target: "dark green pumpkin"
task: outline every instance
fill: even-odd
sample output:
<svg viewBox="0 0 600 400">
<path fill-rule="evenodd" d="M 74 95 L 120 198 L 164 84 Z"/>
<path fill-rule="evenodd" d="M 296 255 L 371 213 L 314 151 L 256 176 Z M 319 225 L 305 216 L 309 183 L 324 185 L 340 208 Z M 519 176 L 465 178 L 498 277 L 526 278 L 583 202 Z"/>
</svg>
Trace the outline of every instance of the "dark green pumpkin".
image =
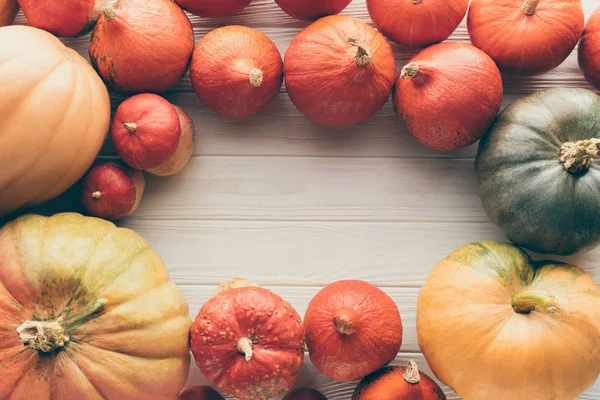
<svg viewBox="0 0 600 400">
<path fill-rule="evenodd" d="M 600 97 L 587 89 L 545 89 L 514 102 L 499 115 L 487 135 L 481 140 L 475 164 L 479 194 L 487 213 L 494 222 L 503 229 L 506 236 L 516 244 L 539 253 L 568 255 L 592 244 L 600 238 L 600 160 L 594 162 L 600 155 Z"/>
</svg>

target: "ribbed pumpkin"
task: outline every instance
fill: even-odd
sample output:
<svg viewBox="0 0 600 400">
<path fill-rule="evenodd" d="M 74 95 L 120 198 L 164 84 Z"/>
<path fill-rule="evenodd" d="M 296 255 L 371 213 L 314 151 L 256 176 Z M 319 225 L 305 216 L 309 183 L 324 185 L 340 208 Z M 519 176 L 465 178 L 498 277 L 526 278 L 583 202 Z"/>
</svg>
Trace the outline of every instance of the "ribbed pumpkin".
<svg viewBox="0 0 600 400">
<path fill-rule="evenodd" d="M 0 27 L 5 26 L 12 24 L 17 14 L 19 9 L 19 5 L 17 0 L 0 0 Z"/>
<path fill-rule="evenodd" d="M 578 59 L 579 65 L 589 83 L 596 88 L 600 90 L 600 7 L 590 17 L 585 27 L 578 49 Z"/>
<path fill-rule="evenodd" d="M 187 304 L 180 290 L 171 280 L 161 259 L 141 236 L 128 229 L 118 228 L 110 222 L 66 212 L 49 218 L 35 215 L 24 216 L 4 226 L 0 231 L 0 362 L 3 368 L 0 383 L 0 398 L 16 400 L 43 399 L 130 400 L 175 400 L 186 381 L 190 364 L 188 336 L 191 323 Z"/>
<path fill-rule="evenodd" d="M 24 206 L 37 205 L 59 195 L 84 175 L 97 155 L 105 139 L 110 119 L 110 103 L 108 93 L 105 86 L 88 62 L 49 33 L 35 28 L 22 26 L 11 26 L 0 29 L 0 113 L 3 117 L 0 124 L 0 216 Z"/>
</svg>

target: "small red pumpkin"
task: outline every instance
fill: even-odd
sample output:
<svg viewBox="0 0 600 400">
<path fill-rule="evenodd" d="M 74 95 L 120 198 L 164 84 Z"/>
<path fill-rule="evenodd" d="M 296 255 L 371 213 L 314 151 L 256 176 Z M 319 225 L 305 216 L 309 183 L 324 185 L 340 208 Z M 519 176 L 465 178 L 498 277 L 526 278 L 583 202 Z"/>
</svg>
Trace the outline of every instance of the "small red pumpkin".
<svg viewBox="0 0 600 400">
<path fill-rule="evenodd" d="M 191 330 L 191 347 L 197 364 L 206 377 L 222 390 L 242 400 L 267 400 L 278 395 L 287 390 L 295 383 L 304 359 L 303 340 L 304 334 L 301 318 L 291 305 L 271 291 L 248 283 L 237 280 L 222 285 L 217 294 L 204 304 L 195 320 Z"/>
<path fill-rule="evenodd" d="M 89 171 L 83 181 L 82 200 L 84 207 L 91 215 L 110 220 L 116 220 L 133 214 L 137 209 L 140 203 L 145 187 L 145 180 L 142 172 L 123 165 L 111 163 L 97 165 Z"/>
<path fill-rule="evenodd" d="M 195 386 L 197 387 L 190 388 L 186 390 L 179 396 L 179 400 L 225 400 L 217 391 L 212 388 L 208 386 Z"/>
<path fill-rule="evenodd" d="M 264 108 L 277 96 L 283 81 L 283 61 L 275 44 L 264 34 L 254 29 L 242 26 L 226 26 L 212 31 L 199 41 L 194 52 L 190 69 L 192 84 L 197 95 L 207 107 L 221 114 L 232 117 L 250 117 Z"/>
<path fill-rule="evenodd" d="M 284 67 L 286 87 L 291 100 L 300 111 L 314 122 L 328 126 L 345 126 L 352 125 L 365 121 L 378 111 L 388 99 L 395 77 L 396 66 L 391 47 L 383 35 L 362 21 L 346 16 L 329 16 L 318 20 L 306 28 L 293 39 L 285 55 Z"/>
<path fill-rule="evenodd" d="M 367 0 L 368 11 L 373 22 L 380 32 L 395 42 L 411 47 L 422 48 L 447 39 L 458 27 L 466 14 L 469 0 L 444 0 L 443 2 L 426 0 Z"/>
<path fill-rule="evenodd" d="M 299 388 L 292 391 L 285 396 L 282 400 L 328 400 L 323 394 L 316 390 L 311 388 Z"/>
<path fill-rule="evenodd" d="M 180 81 L 187 70 L 194 47 L 194 35 L 191 23 L 183 11 L 170 0 L 122 0 L 104 8 L 103 14 L 99 19 L 92 33 L 89 49 L 92 64 L 106 83 L 115 90 L 128 93 L 153 92 L 164 92 Z"/>
<path fill-rule="evenodd" d="M 275 0 L 281 9 L 292 17 L 302 20 L 315 20 L 324 16 L 338 14 L 350 4 L 351 0 Z"/>
<path fill-rule="evenodd" d="M 445 42 L 428 47 L 413 57 L 403 69 L 397 80 L 393 98 L 396 111 L 400 119 L 404 121 L 410 134 L 425 146 L 435 150 L 452 150 L 469 146 L 482 137 L 491 125 L 501 106 L 503 90 L 501 74 L 491 58 L 470 44 L 451 42 Z"/>
<path fill-rule="evenodd" d="M 600 90 L 600 7 L 590 17 L 585 27 L 584 32 L 579 45 L 578 52 L 578 57 L 579 65 L 583 72 L 585 77 L 591 85 Z"/>
<path fill-rule="evenodd" d="M 193 14 L 203 17 L 222 17 L 232 15 L 238 13 L 250 4 L 252 0 L 175 0 L 176 3 L 185 10 Z"/>
<path fill-rule="evenodd" d="M 570 54 L 579 40 L 584 28 L 584 15 L 581 0 L 472 0 L 467 18 L 469 35 L 473 44 L 488 54 L 503 72 L 516 75 L 538 75 L 553 69 L 562 63 Z"/>
<path fill-rule="evenodd" d="M 363 378 L 353 393 L 352 400 L 389 400 L 393 399 L 412 400 L 446 400 L 446 396 L 438 385 L 428 375 L 419 372 L 417 365 L 413 360 L 410 360 L 407 367 L 387 366 Z"/>
<path fill-rule="evenodd" d="M 45 30 L 59 37 L 77 37 L 92 30 L 104 7 L 115 0 L 65 0 L 58 2 L 55 0 L 18 0 L 21 8 L 30 25 L 37 28 Z"/>
<path fill-rule="evenodd" d="M 392 361 L 396 356 L 401 346 L 403 329 L 399 311 L 393 300 L 380 289 L 364 281 L 350 280 L 332 283 L 320 291 L 310 302 L 306 312 L 304 324 L 306 335 L 306 342 L 312 363 L 323 374 L 335 380 L 345 382 L 357 380 L 373 372 Z"/>
</svg>

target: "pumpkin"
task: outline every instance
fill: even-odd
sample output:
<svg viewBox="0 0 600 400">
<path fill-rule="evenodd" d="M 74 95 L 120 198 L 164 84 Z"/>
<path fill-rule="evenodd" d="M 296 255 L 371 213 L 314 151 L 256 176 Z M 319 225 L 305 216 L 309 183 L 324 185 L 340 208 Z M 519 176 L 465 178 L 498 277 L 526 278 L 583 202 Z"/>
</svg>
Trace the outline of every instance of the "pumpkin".
<svg viewBox="0 0 600 400">
<path fill-rule="evenodd" d="M 538 75 L 553 69 L 562 63 L 570 54 L 578 42 L 584 28 L 584 16 L 581 0 L 473 0 L 468 11 L 467 24 L 471 42 L 490 56 L 503 72 L 515 75 Z"/>
<path fill-rule="evenodd" d="M 373 22 L 380 32 L 395 42 L 411 47 L 422 48 L 447 39 L 456 29 L 465 17 L 470 0 L 446 0 L 442 3 L 438 1 L 422 0 L 367 0 L 367 6 L 369 14 Z"/>
<path fill-rule="evenodd" d="M 338 14 L 350 4 L 351 0 L 281 0 L 275 0 L 279 7 L 286 13 L 295 18 L 302 20 L 315 20 L 324 16 Z"/>
<path fill-rule="evenodd" d="M 116 90 L 128 93 L 153 92 L 164 92 L 180 81 L 187 70 L 194 47 L 194 35 L 191 23 L 183 11 L 170 0 L 122 0 L 104 8 L 103 13 L 93 30 L 89 47 L 89 52 L 92 63 L 107 85 Z"/>
<path fill-rule="evenodd" d="M 0 85 L 2 92 L 0 99 L 0 115 L 6 116 L 0 122 L 1 141 L 0 148 L 0 216 L 21 208 L 40 204 L 61 194 L 85 174 L 97 155 L 105 139 L 110 119 L 110 103 L 108 93 L 105 86 L 86 60 L 70 49 L 49 33 L 35 28 L 23 26 L 10 26 L 0 29 Z"/>
<path fill-rule="evenodd" d="M 225 400 L 217 391 L 212 388 L 208 386 L 196 386 L 185 391 L 179 396 L 179 400 Z"/>
<path fill-rule="evenodd" d="M 309 388 L 297 388 L 289 393 L 285 396 L 284 396 L 283 400 L 327 400 L 325 396 L 321 393 L 315 389 Z"/>
<path fill-rule="evenodd" d="M 17 0 L 0 0 L 0 27 L 11 25 L 14 21 L 19 9 L 19 5 Z"/>
<path fill-rule="evenodd" d="M 94 216 L 111 220 L 116 220 L 133 214 L 137 209 L 141 200 L 145 186 L 145 179 L 141 171 L 133 169 L 119 163 L 106 163 L 95 166 L 88 172 L 83 182 L 82 195 L 82 202 L 87 212 Z"/>
<path fill-rule="evenodd" d="M 585 27 L 578 49 L 578 59 L 579 65 L 583 72 L 585 77 L 589 83 L 597 89 L 600 89 L 600 7 L 590 17 Z"/>
<path fill-rule="evenodd" d="M 425 146 L 435 150 L 451 150 L 467 147 L 482 137 L 487 131 L 501 107 L 503 88 L 501 75 L 495 64 L 486 54 L 469 44 L 450 42 L 444 42 L 424 49 L 410 60 L 397 79 L 393 96 L 394 106 L 399 118 L 404 121 L 410 134 Z"/>
<path fill-rule="evenodd" d="M 498 400 L 526 399 L 530 400 L 575 399 L 594 383 L 600 371 L 600 289 L 590 276 L 577 267 L 550 261 L 535 262 L 522 250 L 512 245 L 493 242 L 481 242 L 463 246 L 441 261 L 433 270 L 420 291 L 417 304 L 417 328 L 419 345 L 434 374 L 465 400 L 493 399 Z"/>
<path fill-rule="evenodd" d="M 593 244 L 600 238 L 600 182 L 598 178 L 598 166 L 593 163 L 593 159 L 600 157 L 600 98 L 593 92 L 583 89 L 547 89 L 518 100 L 505 109 L 499 116 L 487 135 L 481 141 L 475 164 L 479 195 L 490 218 L 503 229 L 506 236 L 516 244 L 539 253 L 568 255 Z"/>
<path fill-rule="evenodd" d="M 301 318 L 291 305 L 271 291 L 241 280 L 234 280 L 221 286 L 215 295 L 203 305 L 193 324 L 191 331 L 191 347 L 197 364 L 206 377 L 220 389 L 242 400 L 266 400 L 276 396 L 287 390 L 295 383 L 304 359 L 303 342 L 304 335 Z"/>
<path fill-rule="evenodd" d="M 333 283 L 320 290 L 310 302 L 306 311 L 304 324 L 306 335 L 306 342 L 312 363 L 323 374 L 337 381 L 347 382 L 359 379 L 371 373 L 390 362 L 396 357 L 401 345 L 403 328 L 399 311 L 393 300 L 381 290 L 367 282 L 355 280 L 346 280 Z"/>
<path fill-rule="evenodd" d="M 116 1 L 117 0 L 67 0 L 61 1 L 59 5 L 55 0 L 18 0 L 25 16 L 31 26 L 45 30 L 57 36 L 68 37 L 76 37 L 86 33 L 92 30 L 104 7 Z"/>
<path fill-rule="evenodd" d="M 285 55 L 284 68 L 286 87 L 292 102 L 302 113 L 314 122 L 328 126 L 344 126 L 357 124 L 368 119 L 382 107 L 389 97 L 395 78 L 395 61 L 390 46 L 382 35 L 362 21 L 347 16 L 330 16 L 319 19 L 299 33 L 292 41 Z"/>
<path fill-rule="evenodd" d="M 252 0 L 175 0 L 176 3 L 185 10 L 193 14 L 203 17 L 222 17 L 235 14 L 242 10 L 250 4 Z"/>
<path fill-rule="evenodd" d="M 373 373 L 363 378 L 353 393 L 352 400 L 385 400 L 389 399 L 440 400 L 446 400 L 446 396 L 441 389 L 430 377 L 423 373 L 419 372 L 418 367 L 414 360 L 410 360 L 407 367 L 389 366 L 384 367 Z"/>
<path fill-rule="evenodd" d="M 263 33 L 251 28 L 240 26 L 227 26 L 213 30 L 199 41 L 193 55 L 190 71 L 193 88 L 201 101 L 209 108 L 226 116 L 243 118 L 252 116 L 264 108 L 277 96 L 283 81 L 283 63 L 279 51 L 274 43 Z"/>
<path fill-rule="evenodd" d="M 2 376 L 0 380 L 0 399 L 56 399 L 157 400 L 176 399 L 186 381 L 190 364 L 188 336 L 191 323 L 187 304 L 180 290 L 171 280 L 161 259 L 141 236 L 128 229 L 118 228 L 110 222 L 73 213 L 65 213 L 47 217 L 27 215 L 5 225 L 0 231 L 0 332 Z"/>
</svg>

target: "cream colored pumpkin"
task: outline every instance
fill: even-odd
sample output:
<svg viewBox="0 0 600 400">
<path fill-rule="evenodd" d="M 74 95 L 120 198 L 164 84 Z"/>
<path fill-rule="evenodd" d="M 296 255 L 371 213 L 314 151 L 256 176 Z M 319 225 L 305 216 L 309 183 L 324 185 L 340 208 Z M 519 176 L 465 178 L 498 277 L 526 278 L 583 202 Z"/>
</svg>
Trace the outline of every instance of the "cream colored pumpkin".
<svg viewBox="0 0 600 400">
<path fill-rule="evenodd" d="M 0 0 L 0 27 L 9 25 L 13 23 L 19 9 L 19 5 L 17 0 Z"/>
<path fill-rule="evenodd" d="M 439 379 L 453 389 L 464 400 L 574 400 L 594 383 L 600 372 L 600 290 L 592 278 L 578 267 L 552 262 L 533 262 L 525 252 L 512 245 L 493 242 L 481 242 L 461 247 L 436 266 L 420 291 L 417 307 L 417 327 L 419 344 L 432 370 Z"/>
<path fill-rule="evenodd" d="M 85 173 L 97 155 L 105 139 L 110 118 L 110 102 L 106 87 L 88 62 L 76 52 L 64 46 L 57 38 L 46 32 L 35 28 L 23 26 L 8 26 L 0 30 L 0 216 L 25 206 L 36 205 L 55 197 L 67 189 Z"/>
<path fill-rule="evenodd" d="M 62 213 L 49 218 L 35 215 L 24 216 L 4 226 L 0 231 L 0 399 L 25 400 L 175 400 L 187 379 L 190 361 L 188 339 L 191 322 L 187 304 L 180 290 L 171 280 L 161 259 L 141 236 L 128 229 L 118 228 L 109 222 L 72 213 Z"/>
</svg>

